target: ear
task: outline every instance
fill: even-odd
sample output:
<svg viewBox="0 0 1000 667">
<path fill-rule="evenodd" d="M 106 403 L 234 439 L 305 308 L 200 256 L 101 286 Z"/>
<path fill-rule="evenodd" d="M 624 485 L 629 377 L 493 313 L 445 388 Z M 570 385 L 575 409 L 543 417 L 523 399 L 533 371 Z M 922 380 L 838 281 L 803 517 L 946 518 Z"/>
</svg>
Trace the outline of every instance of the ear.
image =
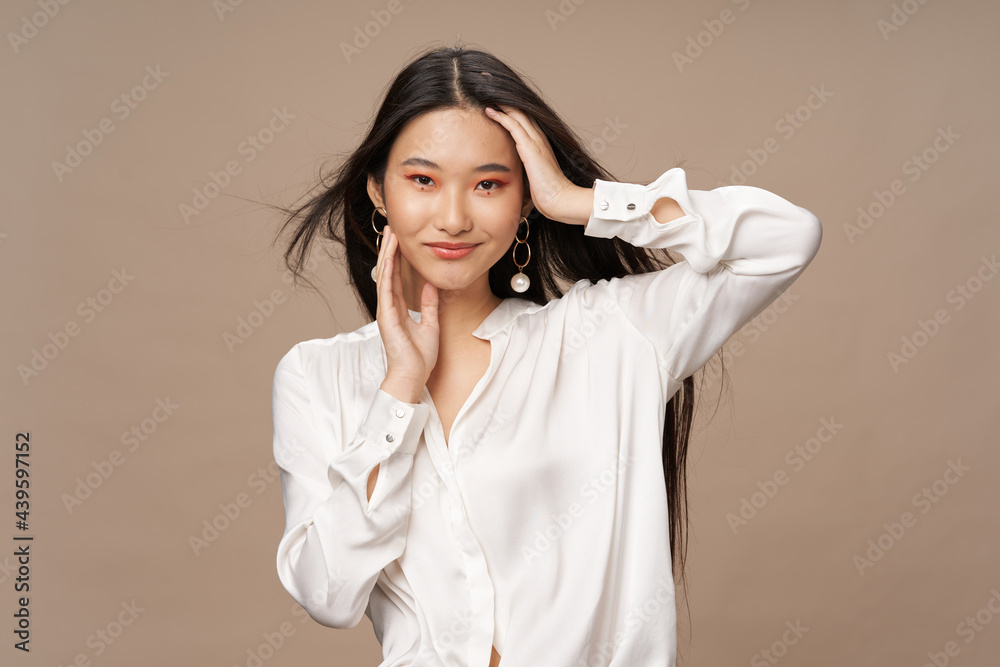
<svg viewBox="0 0 1000 667">
<path fill-rule="evenodd" d="M 530 195 L 526 193 L 524 199 L 524 203 L 522 207 L 522 216 L 527 217 L 531 213 L 534 208 Z"/>
<path fill-rule="evenodd" d="M 368 174 L 367 183 L 367 190 L 370 198 L 376 208 L 380 207 L 384 207 L 384 204 L 381 190 L 372 174 Z"/>
</svg>

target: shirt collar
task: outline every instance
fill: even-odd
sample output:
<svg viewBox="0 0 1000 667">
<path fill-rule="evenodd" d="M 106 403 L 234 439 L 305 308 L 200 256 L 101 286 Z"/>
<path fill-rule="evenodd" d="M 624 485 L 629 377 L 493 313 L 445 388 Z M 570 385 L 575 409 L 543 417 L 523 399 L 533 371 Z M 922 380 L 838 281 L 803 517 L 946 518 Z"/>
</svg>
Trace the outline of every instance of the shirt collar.
<svg viewBox="0 0 1000 667">
<path fill-rule="evenodd" d="M 508 297 L 503 300 L 480 324 L 471 334 L 483 340 L 489 340 L 498 333 L 508 328 L 519 314 L 533 307 L 541 309 L 541 306 L 532 301 L 514 297 Z M 407 310 L 414 321 L 420 322 L 420 311 Z"/>
</svg>

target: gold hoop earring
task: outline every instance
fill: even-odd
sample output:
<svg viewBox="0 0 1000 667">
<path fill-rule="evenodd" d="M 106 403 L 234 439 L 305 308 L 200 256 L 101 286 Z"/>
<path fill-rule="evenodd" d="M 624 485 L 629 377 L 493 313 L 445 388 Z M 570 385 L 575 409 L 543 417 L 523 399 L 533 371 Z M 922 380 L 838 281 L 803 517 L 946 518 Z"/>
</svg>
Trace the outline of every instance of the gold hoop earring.
<svg viewBox="0 0 1000 667">
<path fill-rule="evenodd" d="M 529 229 L 526 217 L 522 215 L 515 238 L 516 243 L 512 251 L 512 259 L 520 271 L 511 278 L 511 287 L 515 292 L 522 293 L 528 290 L 530 286 L 530 278 L 523 273 L 523 267 L 527 265 L 530 260 L 530 247 L 527 243 Z M 529 255 L 523 264 L 518 263 L 516 257 L 516 250 L 520 245 L 524 245 Z M 519 238 L 523 223 L 524 238 Z"/>
<path fill-rule="evenodd" d="M 375 220 L 374 220 L 376 211 L 380 211 L 380 215 L 386 218 L 386 224 L 388 223 L 386 210 L 382 207 L 377 207 L 372 211 L 371 222 L 372 226 L 377 235 L 376 242 L 376 255 L 377 257 L 380 247 L 380 242 L 384 232 L 375 227 Z M 371 277 L 373 281 L 377 281 L 376 273 L 377 265 L 377 260 L 376 265 L 371 268 Z M 385 227 L 383 224 L 383 231 Z"/>
</svg>

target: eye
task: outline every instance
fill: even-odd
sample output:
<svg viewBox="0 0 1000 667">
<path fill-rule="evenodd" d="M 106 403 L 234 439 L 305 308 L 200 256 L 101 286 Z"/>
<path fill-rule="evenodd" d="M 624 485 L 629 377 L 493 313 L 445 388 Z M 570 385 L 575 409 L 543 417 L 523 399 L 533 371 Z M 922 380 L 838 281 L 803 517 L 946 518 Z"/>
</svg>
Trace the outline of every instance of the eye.
<svg viewBox="0 0 1000 667">
<path fill-rule="evenodd" d="M 492 180 L 485 180 L 480 182 L 480 185 L 484 183 L 492 184 L 493 187 L 487 188 L 484 190 L 489 191 L 494 191 L 498 189 L 502 184 L 501 182 Z"/>
<path fill-rule="evenodd" d="M 422 175 L 415 175 L 408 177 L 410 180 L 414 180 L 416 182 L 420 185 L 430 185 L 433 181 L 429 177 Z M 424 183 L 418 179 L 425 179 L 430 182 Z"/>
</svg>

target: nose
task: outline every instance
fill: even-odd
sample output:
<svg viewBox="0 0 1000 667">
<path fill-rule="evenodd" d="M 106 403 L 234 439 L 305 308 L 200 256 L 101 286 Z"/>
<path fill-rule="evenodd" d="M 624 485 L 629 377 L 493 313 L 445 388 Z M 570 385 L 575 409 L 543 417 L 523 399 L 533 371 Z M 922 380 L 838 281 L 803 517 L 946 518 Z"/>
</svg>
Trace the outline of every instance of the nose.
<svg viewBox="0 0 1000 667">
<path fill-rule="evenodd" d="M 464 231 L 471 229 L 472 223 L 471 215 L 468 209 L 464 193 L 458 188 L 448 188 L 440 199 L 441 208 L 438 212 L 437 219 L 437 227 L 452 236 L 460 235 Z"/>
</svg>

